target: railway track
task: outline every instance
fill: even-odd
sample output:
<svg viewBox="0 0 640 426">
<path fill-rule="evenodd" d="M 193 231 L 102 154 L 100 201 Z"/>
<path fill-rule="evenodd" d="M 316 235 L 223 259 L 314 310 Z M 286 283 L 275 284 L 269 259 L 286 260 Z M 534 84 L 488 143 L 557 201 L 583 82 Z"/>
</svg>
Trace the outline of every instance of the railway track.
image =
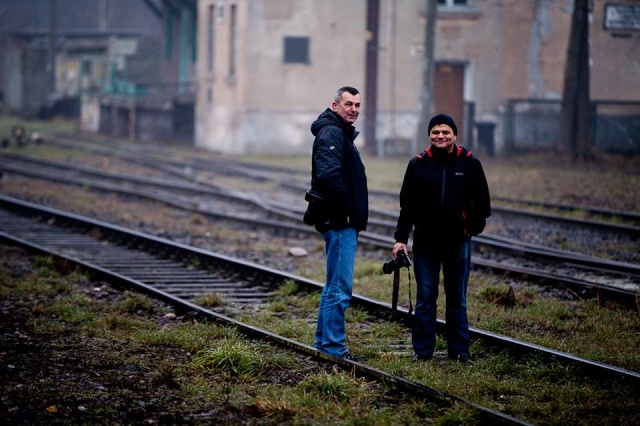
<svg viewBox="0 0 640 426">
<path fill-rule="evenodd" d="M 575 368 L 581 372 L 589 371 L 591 367 L 587 366 L 577 367 L 570 359 L 566 359 L 562 357 L 563 353 L 561 352 L 555 353 L 554 351 L 542 352 L 535 351 L 528 348 L 529 345 L 525 343 L 525 345 L 520 347 L 521 348 L 514 347 L 510 349 L 505 349 L 497 343 L 491 343 L 493 335 L 490 333 L 485 333 L 479 330 L 472 329 L 473 339 L 479 340 L 486 335 L 486 337 L 482 345 L 490 347 L 492 351 L 500 351 L 504 349 L 506 351 L 512 352 L 515 354 L 521 355 L 528 356 L 532 355 L 536 357 L 543 358 L 552 362 L 558 362 L 558 360 L 564 365 L 571 366 L 575 367 L 568 367 L 572 369 Z M 162 292 L 167 293 L 167 297 L 171 297 L 176 296 L 180 299 L 185 299 L 188 303 L 191 303 L 191 305 L 186 304 L 186 308 L 182 309 L 183 312 L 198 312 L 198 315 L 204 315 L 200 313 L 201 306 L 194 302 L 207 294 L 206 292 L 197 294 L 195 287 L 190 289 L 186 286 L 180 290 L 184 293 L 178 294 L 178 290 L 176 285 L 176 293 L 175 295 L 165 290 L 173 287 L 174 286 L 169 286 L 162 288 L 163 284 L 159 282 L 158 286 L 162 295 Z M 144 256 L 134 258 L 141 265 L 143 265 L 145 269 L 148 267 L 155 270 L 162 271 L 166 274 L 164 286 L 167 281 L 171 281 L 170 272 L 169 272 L 172 267 L 176 265 L 172 264 L 181 258 L 178 256 L 173 256 L 169 259 L 163 258 L 164 254 L 162 256 L 158 255 L 153 255 L 151 259 L 145 259 Z M 177 176 L 180 174 L 184 173 L 185 177 L 184 181 L 187 183 L 191 182 L 191 185 L 194 181 L 194 177 L 197 181 L 197 174 L 183 167 L 179 164 L 166 164 L 163 166 L 159 166 L 161 167 L 178 172 Z M 616 374 L 612 374 L 605 369 L 600 373 L 589 372 L 585 376 L 602 377 L 606 379 L 620 380 L 623 384 L 625 383 L 629 383 L 629 378 L 622 378 Z M 265 301 L 265 305 L 269 299 L 269 289 L 265 287 L 259 289 L 263 291 L 264 299 L 256 298 L 253 299 L 253 302 L 249 302 L 250 305 L 255 306 L 259 306 L 262 304 L 259 300 Z M 230 301 L 229 300 L 228 305 L 222 305 L 221 307 L 214 309 L 204 309 L 207 310 L 220 311 L 220 314 L 224 316 L 224 310 L 228 308 L 231 309 L 230 307 L 235 304 L 242 304 L 241 299 L 239 299 L 232 301 L 231 297 L 228 296 Z M 106 264 L 104 265 L 108 267 L 102 268 L 108 270 L 115 269 L 119 267 L 123 267 L 123 263 L 127 262 L 114 261 L 111 265 Z M 163 266 L 161 261 L 159 262 L 157 267 L 153 267 L 154 259 L 157 259 L 170 262 L 172 266 Z M 400 311 L 401 316 L 399 320 L 405 320 L 407 314 L 406 310 L 401 308 Z M 264 227 L 269 225 L 260 224 L 263 222 L 259 219 L 255 219 L 256 226 Z M 233 220 L 233 214 L 224 216 L 226 215 L 219 216 L 226 220 Z M 236 202 L 230 202 L 231 209 L 236 208 L 238 203 Z M 285 221 L 273 221 L 274 228 L 280 224 L 278 223 L 283 223 Z M 361 302 L 357 299 L 361 298 L 357 295 L 354 301 L 357 305 Z M 157 249 L 158 253 L 166 253 L 166 249 Z M 374 309 L 365 302 L 364 306 L 373 311 Z M 183 181 L 175 178 L 167 180 L 175 182 L 178 181 L 182 182 Z M 78 251 L 84 252 L 82 245 L 79 245 Z M 141 158 L 139 165 L 148 160 Z M 385 314 L 380 314 L 384 317 L 389 317 L 389 313 Z M 193 267 L 191 267 L 186 269 L 189 271 L 193 271 Z M 230 316 L 233 316 L 233 312 L 232 309 L 229 313 Z M 178 266 L 182 265 L 182 261 L 178 261 Z M 256 210 L 255 205 L 250 210 Z M 96 273 L 101 273 L 99 268 Z M 302 228 L 308 231 L 308 228 L 304 227 Z M 110 234 L 105 231 L 104 233 L 105 235 Z M 120 274 L 126 277 L 128 275 L 126 274 Z M 193 263 L 204 263 L 202 262 L 190 262 Z M 259 292 L 254 289 L 250 291 Z M 194 311 L 193 305 L 197 307 Z M 536 348 L 538 347 L 535 345 L 530 345 Z M 175 189 L 179 192 L 182 191 L 179 189 Z M 145 291 L 143 286 L 141 291 Z M 249 197 L 250 199 L 254 199 L 254 197 Z M 194 275 L 194 278 L 197 278 L 197 275 Z M 0 227 L 4 230 L 4 226 Z M 135 270 L 135 268 L 131 268 L 131 270 Z M 207 195 L 208 198 L 212 195 Z M 124 268 L 125 273 L 127 268 Z M 179 275 L 178 273 L 174 278 Z M 149 192 L 148 188 L 146 192 Z M 173 198 L 172 196 L 167 198 Z M 545 279 L 544 277 L 539 279 Z M 442 325 L 441 321 L 439 325 Z M 446 397 L 445 400 L 449 400 Z M 365 301 L 368 299 L 364 298 Z M 171 299 L 165 299 L 168 300 L 173 300 Z M 156 163 L 159 165 L 161 163 Z M 147 244 L 142 244 L 145 246 Z M 250 280 L 251 284 L 253 282 Z M 156 290 L 152 288 L 151 290 Z M 233 207 L 234 204 L 236 207 Z M 138 279 L 141 277 L 137 277 Z M 192 302 L 188 302 L 190 300 Z M 285 346 L 287 345 L 285 342 Z"/>
<path fill-rule="evenodd" d="M 178 150 L 168 147 L 155 147 L 151 152 L 143 146 L 115 141 L 109 141 L 108 145 L 90 142 L 85 139 L 79 139 L 76 134 L 60 133 L 59 137 L 48 139 L 47 143 L 74 150 L 80 150 L 107 156 L 116 156 L 126 161 L 132 160 L 142 164 L 147 163 L 151 167 L 160 167 L 166 171 L 171 170 L 179 175 L 185 176 L 184 170 L 191 171 L 185 175 L 193 177 L 198 170 L 210 171 L 214 168 L 236 176 L 249 177 L 258 180 L 279 180 L 283 186 L 289 186 L 299 191 L 306 191 L 310 174 L 308 169 L 283 168 L 283 167 L 225 159 L 221 160 L 193 157 L 176 160 Z M 588 227 L 602 227 L 611 231 L 630 232 L 637 236 L 640 230 L 640 212 L 621 211 L 590 206 L 582 206 L 529 199 L 522 199 L 492 194 L 493 211 L 497 213 L 503 212 L 532 217 L 545 217 L 550 220 L 555 220 L 572 225 Z M 398 193 L 394 191 L 370 188 L 370 196 L 392 199 L 396 209 Z M 525 206 L 534 210 L 524 210 L 513 207 Z M 168 169 L 160 164 L 171 165 Z M 570 216 L 558 214 L 560 212 L 569 214 Z"/>
<path fill-rule="evenodd" d="M 303 285 L 317 287 L 318 284 L 280 272 L 241 261 L 188 247 L 97 221 L 0 196 L 0 222 L 1 226 L 0 239 L 63 259 L 127 288 L 131 288 L 171 304 L 178 313 L 201 317 L 223 325 L 236 327 L 246 336 L 274 343 L 284 348 L 307 354 L 320 362 L 331 362 L 348 368 L 357 376 L 382 381 L 403 391 L 423 396 L 429 400 L 443 404 L 463 403 L 475 410 L 478 421 L 495 424 L 524 425 L 529 423 L 463 399 L 360 363 L 323 354 L 309 346 L 245 323 L 239 322 L 221 313 L 196 304 L 198 297 L 214 293 L 222 295 L 228 305 L 257 305 L 270 297 L 268 288 L 287 280 L 294 280 Z M 197 258 L 214 267 L 206 272 L 186 267 Z"/>
<path fill-rule="evenodd" d="M 171 174 L 171 178 L 149 177 L 103 171 L 90 167 L 63 162 L 49 161 L 24 156 L 5 154 L 0 166 L 7 172 L 22 174 L 41 179 L 83 186 L 154 200 L 174 207 L 199 213 L 219 219 L 241 221 L 255 227 L 268 227 L 278 233 L 315 234 L 313 229 L 299 224 L 302 212 L 300 208 L 284 203 L 273 202 L 250 193 L 221 187 L 205 181 L 197 181 L 192 173 L 180 172 L 182 168 L 145 159 L 133 160 Z M 640 311 L 640 298 L 637 284 L 640 280 L 640 266 L 527 244 L 486 234 L 474 238 L 474 245 L 486 246 L 492 250 L 517 254 L 508 257 L 490 258 L 475 255 L 472 261 L 475 267 L 525 276 L 546 284 L 569 289 L 582 297 L 597 297 L 600 301 L 611 300 Z M 388 249 L 394 243 L 388 235 L 393 234 L 394 222 L 374 220 L 373 226 L 387 231 L 383 233 L 363 232 L 360 240 L 360 244 L 367 244 L 378 249 Z M 600 280 L 575 277 L 575 269 L 588 270 L 591 275 L 617 274 L 624 286 L 609 284 Z M 522 256 L 534 259 L 544 259 L 564 266 L 560 272 L 522 265 Z"/>
<path fill-rule="evenodd" d="M 2 238 L 69 260 L 100 274 L 105 274 L 151 294 L 184 309 L 202 311 L 202 307 L 193 303 L 200 297 L 216 293 L 225 300 L 226 308 L 216 308 L 233 317 L 234 306 L 245 304 L 256 306 L 267 303 L 272 291 L 289 279 L 307 291 L 320 291 L 323 284 L 284 272 L 166 240 L 121 227 L 0 195 L 0 225 Z M 487 347 L 519 354 L 540 356 L 574 366 L 595 377 L 610 379 L 613 377 L 640 386 L 640 373 L 588 360 L 572 355 L 472 328 L 472 339 L 482 341 Z M 406 322 L 409 313 L 400 307 L 399 315 L 394 315 L 389 304 L 354 294 L 353 303 L 384 319 Z M 207 265 L 203 270 L 189 265 Z"/>
<path fill-rule="evenodd" d="M 116 156 L 123 160 L 154 169 L 188 180 L 197 180 L 198 172 L 214 172 L 259 181 L 275 181 L 282 187 L 294 190 L 294 200 L 299 202 L 300 194 L 308 189 L 309 170 L 285 168 L 226 159 L 209 158 L 205 159 L 197 157 L 176 160 L 176 150 L 171 148 L 156 148 L 151 152 L 141 146 L 124 143 L 110 142 L 109 146 L 100 145 L 77 140 L 76 135 L 66 135 L 67 139 L 53 138 L 48 142 L 65 148 L 90 152 L 108 156 Z M 636 241 L 640 235 L 640 213 L 619 211 L 587 206 L 575 206 L 566 204 L 532 200 L 524 200 L 492 194 L 494 214 L 527 218 L 529 220 L 540 220 L 573 228 L 592 229 L 600 229 L 605 232 L 621 234 L 629 237 Z M 371 188 L 369 192 L 371 197 L 386 200 L 385 205 L 391 203 L 394 211 L 382 209 L 371 206 L 370 216 L 374 218 L 384 222 L 390 220 L 395 224 L 398 192 Z M 512 206 L 525 206 L 534 210 L 524 210 Z M 288 197 L 286 201 L 289 205 L 292 198 Z M 558 214 L 559 211 L 570 215 Z M 203 182 L 209 186 L 211 182 Z"/>
<path fill-rule="evenodd" d="M 597 227 L 614 232 L 630 233 L 635 236 L 640 235 L 640 213 L 607 209 L 590 206 L 580 206 L 536 200 L 515 198 L 497 195 L 492 195 L 494 213 L 503 213 L 536 217 L 540 217 L 573 225 L 589 227 Z M 286 168 L 236 161 L 231 163 L 226 163 L 223 167 L 231 173 L 252 177 L 256 179 L 274 179 L 281 180 L 283 185 L 289 185 L 299 190 L 306 190 L 306 182 L 309 178 L 309 170 Z M 397 202 L 398 192 L 378 189 L 370 189 L 370 195 L 377 197 L 383 197 L 390 198 Z M 193 159 L 193 166 L 205 170 L 213 164 L 220 166 L 215 160 Z M 517 207 L 527 207 L 533 210 L 525 210 Z"/>
</svg>

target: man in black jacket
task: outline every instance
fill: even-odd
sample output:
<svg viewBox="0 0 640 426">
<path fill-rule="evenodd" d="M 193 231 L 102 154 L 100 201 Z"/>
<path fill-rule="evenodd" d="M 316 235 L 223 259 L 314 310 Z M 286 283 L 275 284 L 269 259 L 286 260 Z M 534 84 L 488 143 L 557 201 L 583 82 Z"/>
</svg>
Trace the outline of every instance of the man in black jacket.
<svg viewBox="0 0 640 426">
<path fill-rule="evenodd" d="M 398 251 L 403 250 L 408 254 L 407 245 L 410 233 L 413 228 L 413 263 L 417 285 L 417 298 L 412 331 L 414 361 L 431 360 L 435 348 L 437 319 L 437 303 L 440 269 L 442 265 L 446 301 L 445 317 L 448 354 L 449 358 L 465 362 L 469 360 L 469 328 L 466 307 L 466 297 L 470 266 L 471 248 L 471 236 L 481 233 L 491 212 L 489 191 L 485 175 L 480 161 L 465 149 L 456 145 L 457 126 L 451 116 L 439 113 L 431 119 L 428 127 L 431 146 L 422 153 L 411 159 L 406 170 L 400 194 L 400 212 L 394 237 L 393 256 L 397 256 Z"/>
<path fill-rule="evenodd" d="M 358 134 L 353 125 L 360 113 L 361 98 L 357 89 L 346 86 L 339 89 L 334 97 L 331 109 L 327 108 L 311 126 L 311 132 L 315 137 L 312 154 L 312 178 L 311 185 L 315 198 L 310 201 L 309 208 L 310 217 L 305 217 L 305 223 L 312 225 L 321 233 L 326 244 L 327 263 L 326 268 L 326 282 L 321 296 L 314 347 L 328 354 L 352 360 L 363 359 L 350 353 L 345 341 L 345 312 L 352 296 L 354 268 L 358 233 L 366 229 L 368 218 L 368 193 L 365 169 L 354 142 Z"/>
</svg>

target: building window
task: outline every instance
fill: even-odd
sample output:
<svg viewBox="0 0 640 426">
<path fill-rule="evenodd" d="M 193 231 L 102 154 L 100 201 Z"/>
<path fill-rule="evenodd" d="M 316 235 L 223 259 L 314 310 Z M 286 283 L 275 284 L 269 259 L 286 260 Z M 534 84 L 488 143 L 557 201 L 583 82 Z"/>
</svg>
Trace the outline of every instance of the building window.
<svg viewBox="0 0 640 426">
<path fill-rule="evenodd" d="M 229 13 L 229 32 L 230 30 L 229 39 L 229 77 L 234 77 L 236 73 L 236 26 L 237 12 L 236 5 L 231 5 Z"/>
<path fill-rule="evenodd" d="M 165 48 L 166 48 L 165 52 L 165 56 L 167 60 L 171 60 L 173 56 L 173 17 L 172 13 L 166 13 L 166 21 Z"/>
<path fill-rule="evenodd" d="M 210 5 L 208 10 L 207 29 L 207 70 L 209 73 L 213 72 L 214 66 L 214 32 L 215 24 L 214 26 L 215 5 Z"/>
<path fill-rule="evenodd" d="M 450 7 L 459 6 L 469 6 L 469 4 L 470 0 L 437 0 L 437 5 L 440 6 Z"/>
<path fill-rule="evenodd" d="M 309 37 L 284 37 L 284 52 L 283 63 L 293 63 L 310 64 L 309 45 Z"/>
</svg>

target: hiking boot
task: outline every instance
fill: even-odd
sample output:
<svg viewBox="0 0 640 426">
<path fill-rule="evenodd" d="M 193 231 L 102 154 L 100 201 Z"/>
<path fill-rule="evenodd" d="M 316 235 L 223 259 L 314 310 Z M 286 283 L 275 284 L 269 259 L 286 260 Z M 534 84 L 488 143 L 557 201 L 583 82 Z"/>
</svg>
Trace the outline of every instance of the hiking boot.
<svg viewBox="0 0 640 426">
<path fill-rule="evenodd" d="M 412 362 L 413 361 L 414 363 L 419 362 L 423 362 L 431 360 L 433 357 L 433 355 L 431 354 L 414 354 Z"/>
<path fill-rule="evenodd" d="M 462 354 L 454 355 L 449 356 L 449 359 L 457 361 L 461 363 L 468 363 L 471 361 L 470 358 L 469 354 L 463 353 Z"/>
<path fill-rule="evenodd" d="M 348 351 L 343 354 L 340 357 L 346 360 L 354 361 L 357 362 L 361 362 L 367 359 L 366 358 L 365 356 L 359 356 L 355 355 Z"/>
</svg>

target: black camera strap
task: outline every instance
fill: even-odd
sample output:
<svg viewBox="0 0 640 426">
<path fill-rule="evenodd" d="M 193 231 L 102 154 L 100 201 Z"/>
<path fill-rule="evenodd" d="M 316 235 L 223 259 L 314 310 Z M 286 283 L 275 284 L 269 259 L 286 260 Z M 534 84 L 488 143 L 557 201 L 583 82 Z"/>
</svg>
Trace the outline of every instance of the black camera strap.
<svg viewBox="0 0 640 426">
<path fill-rule="evenodd" d="M 398 295 L 399 293 L 400 271 L 402 268 L 398 268 L 394 271 L 393 280 L 392 303 L 392 310 L 394 317 L 397 315 Z M 408 281 L 409 307 L 408 315 L 411 316 L 413 312 L 412 298 L 411 289 L 411 276 L 410 267 L 407 267 L 408 275 Z"/>
<path fill-rule="evenodd" d="M 412 298 L 411 289 L 411 274 L 410 269 L 411 268 L 407 267 L 408 275 L 408 285 L 409 305 L 409 310 L 408 315 L 411 316 L 413 312 Z"/>
</svg>

